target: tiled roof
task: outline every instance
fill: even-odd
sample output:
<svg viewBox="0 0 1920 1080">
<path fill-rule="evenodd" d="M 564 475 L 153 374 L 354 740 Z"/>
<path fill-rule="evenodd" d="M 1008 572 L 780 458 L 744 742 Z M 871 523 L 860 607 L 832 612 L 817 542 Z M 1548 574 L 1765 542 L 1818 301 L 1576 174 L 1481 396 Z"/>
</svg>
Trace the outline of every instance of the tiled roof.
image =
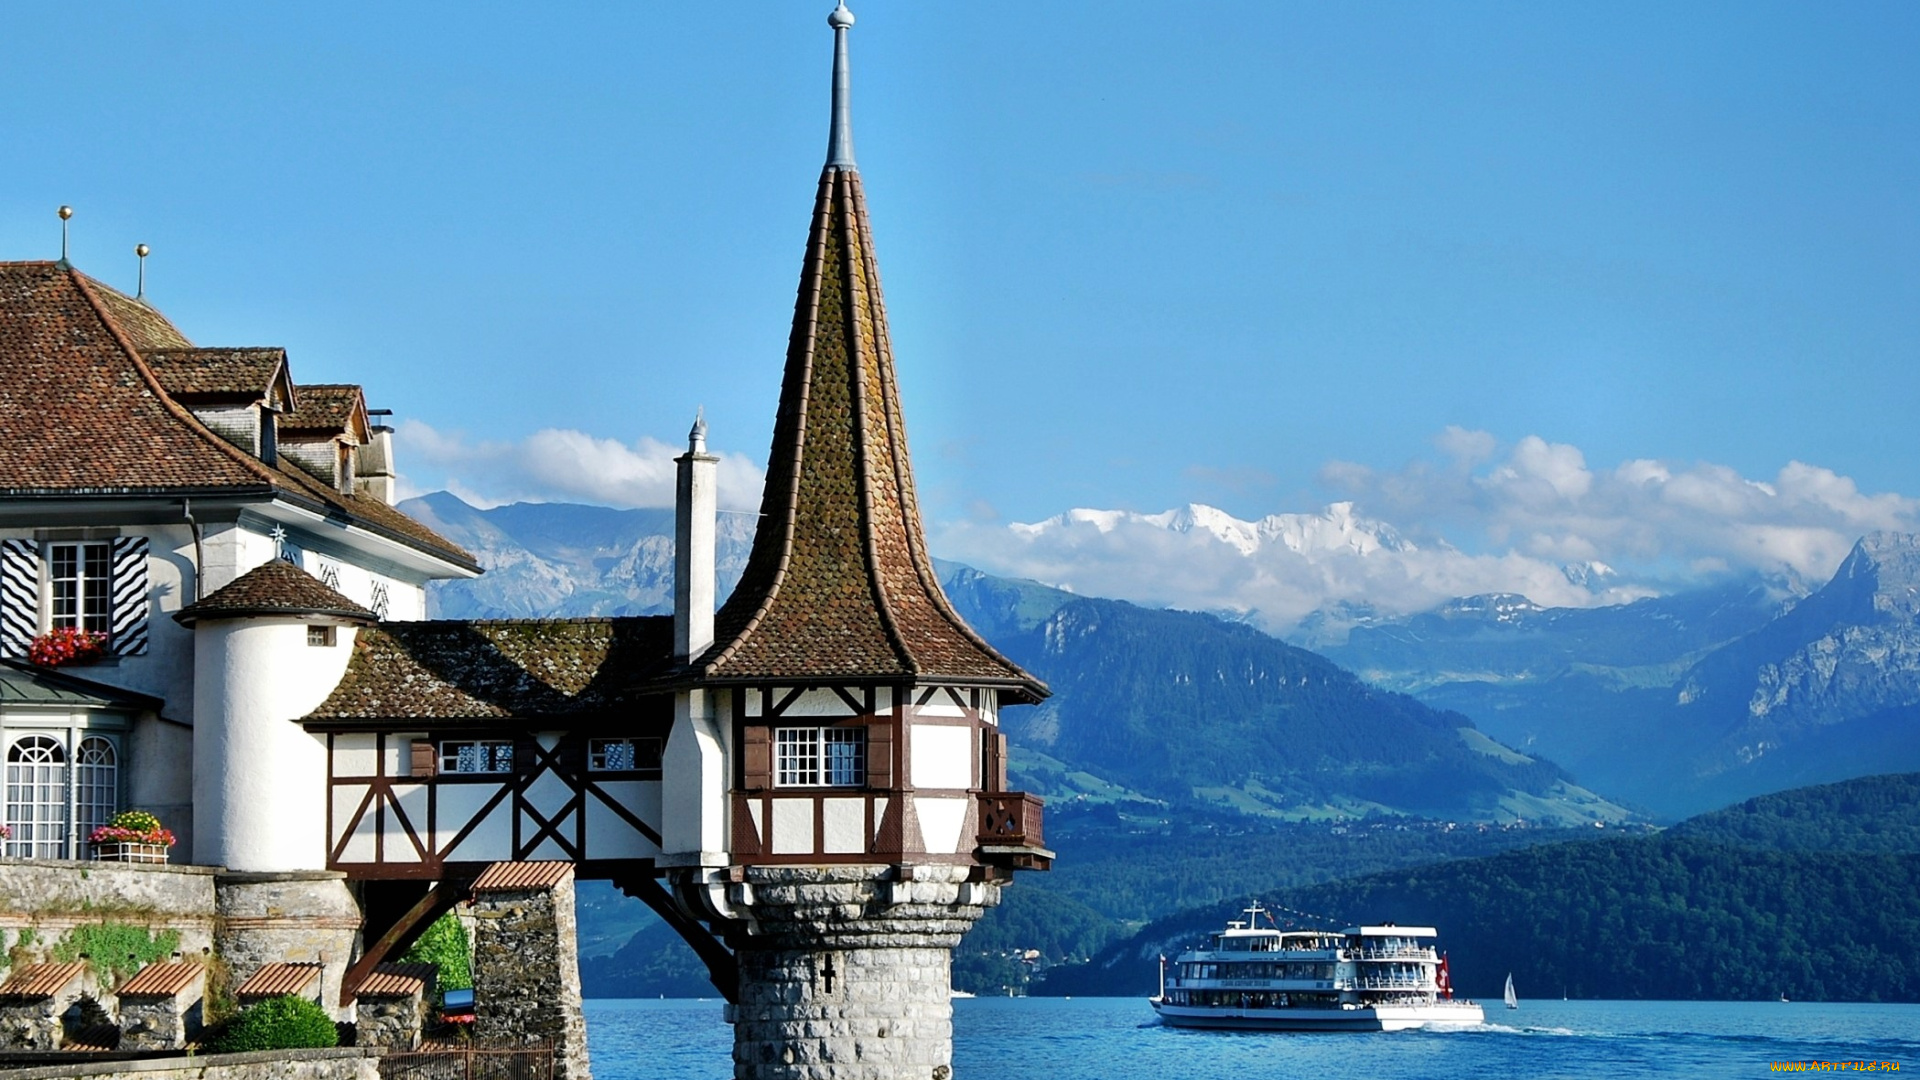
<svg viewBox="0 0 1920 1080">
<path fill-rule="evenodd" d="M 477 893 L 531 890 L 551 888 L 570 876 L 574 870 L 573 863 L 564 861 L 539 861 L 535 862 L 497 862 L 490 865 L 473 884 L 470 891 Z"/>
<path fill-rule="evenodd" d="M 135 349 L 143 352 L 158 349 L 184 349 L 192 347 L 192 343 L 161 313 L 143 301 L 133 299 L 102 283 L 89 279 L 97 301 Z"/>
<path fill-rule="evenodd" d="M 169 394 L 178 397 L 210 395 L 266 396 L 274 379 L 286 362 L 286 350 L 274 347 L 253 348 L 206 348 L 147 350 L 142 353 L 143 358 Z"/>
<path fill-rule="evenodd" d="M 192 986 L 203 970 L 203 965 L 195 960 L 150 964 L 143 968 L 131 979 L 120 986 L 116 992 L 118 997 L 171 997 Z"/>
<path fill-rule="evenodd" d="M 342 515 L 410 546 L 469 569 L 479 568 L 470 554 L 373 496 L 343 494 L 297 468 L 271 468 L 208 430 L 172 397 L 141 355 L 148 349 L 171 354 L 194 347 L 159 313 L 58 263 L 0 263 L 0 433 L 4 433 L 7 451 L 0 455 L 0 495 L 101 495 L 170 493 L 273 494 L 337 518 Z"/>
<path fill-rule="evenodd" d="M 321 615 L 374 622 L 375 614 L 321 582 L 306 571 L 277 558 L 257 567 L 177 613 L 174 618 L 188 625 L 200 619 L 282 615 Z"/>
<path fill-rule="evenodd" d="M 942 592 L 928 555 L 908 454 L 889 335 L 860 178 L 854 170 L 829 166 L 821 177 L 795 312 L 761 510 L 761 523 L 742 579 L 716 617 L 716 643 L 692 667 L 691 675 L 704 681 L 751 682 L 829 678 L 897 678 L 1007 685 L 1034 701 L 1048 694 L 1045 685 L 997 653 L 964 623 Z"/>
<path fill-rule="evenodd" d="M 0 430 L 6 433 L 7 452 L 0 455 L 0 489 L 18 492 L 79 491 L 84 493 L 225 487 L 267 490 L 272 480 L 241 453 L 210 434 L 198 438 L 191 417 L 170 401 L 122 343 L 136 336 L 107 321 L 109 289 L 91 287 L 82 275 L 50 263 L 0 264 Z M 130 300 L 119 306 L 152 312 Z"/>
<path fill-rule="evenodd" d="M 13 969 L 4 984 L 0 984 L 0 998 L 48 998 L 57 994 L 86 970 L 87 961 L 77 960 L 66 963 L 42 963 L 26 965 Z"/>
<path fill-rule="evenodd" d="M 47 705 L 89 708 L 126 708 L 158 712 L 163 706 L 163 699 L 84 679 L 75 675 L 0 657 L 0 705 Z"/>
<path fill-rule="evenodd" d="M 345 432 L 356 414 L 364 412 L 364 398 L 361 386 L 346 384 L 303 384 L 295 386 L 296 410 L 281 417 L 278 427 L 282 433 L 311 432 Z"/>
<path fill-rule="evenodd" d="M 375 719 L 477 720 L 603 716 L 632 710 L 625 695 L 638 679 L 662 667 L 671 653 L 672 621 L 667 616 L 604 619 L 388 622 L 358 632 L 346 673 L 326 701 L 303 720 L 308 724 Z"/>
<path fill-rule="evenodd" d="M 241 999 L 275 997 L 289 995 L 300 995 L 321 975 L 322 965 L 318 963 L 275 963 L 263 966 L 247 978 L 235 991 L 236 997 Z"/>
<path fill-rule="evenodd" d="M 382 963 L 369 975 L 356 992 L 356 996 L 362 998 L 407 997 L 424 992 L 427 985 L 437 974 L 437 965 L 425 963 L 400 964 Z"/>
</svg>

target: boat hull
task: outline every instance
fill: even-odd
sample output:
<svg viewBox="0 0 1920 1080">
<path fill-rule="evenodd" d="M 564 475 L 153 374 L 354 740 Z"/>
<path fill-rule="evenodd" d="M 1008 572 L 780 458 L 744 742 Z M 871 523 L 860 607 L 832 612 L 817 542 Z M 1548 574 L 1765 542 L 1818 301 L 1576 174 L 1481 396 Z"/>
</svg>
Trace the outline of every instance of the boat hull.
<svg viewBox="0 0 1920 1080">
<path fill-rule="evenodd" d="M 1166 1026 L 1231 1030 L 1306 1031 L 1392 1031 L 1441 1026 L 1484 1024 L 1484 1012 L 1479 1005 L 1465 1002 L 1428 1005 L 1404 1005 L 1346 1009 L 1269 1008 L 1249 1009 L 1222 1007 L 1174 1006 L 1155 1001 L 1151 1002 Z"/>
</svg>

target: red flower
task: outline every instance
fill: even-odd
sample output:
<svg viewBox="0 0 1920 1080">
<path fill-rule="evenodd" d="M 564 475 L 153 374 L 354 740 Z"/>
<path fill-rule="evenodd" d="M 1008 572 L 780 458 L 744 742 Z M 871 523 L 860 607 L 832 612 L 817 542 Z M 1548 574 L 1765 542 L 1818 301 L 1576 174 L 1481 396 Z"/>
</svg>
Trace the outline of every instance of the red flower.
<svg viewBox="0 0 1920 1080">
<path fill-rule="evenodd" d="M 56 667 L 72 663 L 90 663 L 106 656 L 107 634 L 70 626 L 56 628 L 34 639 L 29 645 L 28 660 L 37 666 Z"/>
</svg>

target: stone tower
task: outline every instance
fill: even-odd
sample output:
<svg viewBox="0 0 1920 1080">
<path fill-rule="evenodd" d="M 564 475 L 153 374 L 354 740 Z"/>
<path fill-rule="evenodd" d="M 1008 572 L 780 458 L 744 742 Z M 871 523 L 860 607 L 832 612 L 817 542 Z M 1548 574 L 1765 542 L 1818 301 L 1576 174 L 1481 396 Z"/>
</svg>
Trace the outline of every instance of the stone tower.
<svg viewBox="0 0 1920 1080">
<path fill-rule="evenodd" d="M 943 594 L 928 553 L 917 504 L 876 258 L 851 140 L 847 40 L 854 16 L 842 5 L 828 17 L 835 36 L 830 138 L 802 269 L 757 534 L 744 576 L 706 631 L 701 612 L 681 612 L 674 673 L 675 719 L 665 759 L 663 868 L 682 908 L 713 926 L 731 954 L 732 973 L 708 954 L 720 984 L 735 980 L 735 1076 L 752 1080 L 810 1077 L 945 1079 L 951 1072 L 950 950 L 1018 868 L 1045 868 L 1038 799 L 1005 791 L 1005 742 L 998 725 L 1000 708 L 1044 699 L 1046 686 L 996 652 L 966 625 Z M 699 428 L 682 463 L 681 537 L 711 536 L 695 519 L 712 511 L 700 488 L 711 476 Z M 712 595 L 700 568 L 710 549 L 682 560 L 680 596 Z"/>
</svg>

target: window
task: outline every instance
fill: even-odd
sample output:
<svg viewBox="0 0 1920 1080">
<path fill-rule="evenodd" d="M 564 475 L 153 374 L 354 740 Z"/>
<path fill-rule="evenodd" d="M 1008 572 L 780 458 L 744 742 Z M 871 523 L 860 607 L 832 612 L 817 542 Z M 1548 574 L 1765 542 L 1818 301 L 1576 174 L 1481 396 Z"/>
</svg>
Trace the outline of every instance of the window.
<svg viewBox="0 0 1920 1080">
<path fill-rule="evenodd" d="M 37 735 L 21 738 L 8 749 L 6 767 L 6 822 L 12 831 L 4 849 L 9 856 L 58 859 L 67 857 L 67 762 L 63 744 L 50 737 Z"/>
<path fill-rule="evenodd" d="M 776 786 L 863 786 L 866 781 L 866 727 L 806 727 L 802 728 L 779 728 L 775 730 Z"/>
<path fill-rule="evenodd" d="M 440 743 L 440 772 L 474 774 L 511 772 L 513 765 L 513 747 L 511 741 L 448 741 Z"/>
<path fill-rule="evenodd" d="M 329 625 L 317 625 L 307 627 L 307 645 L 317 647 L 333 647 L 336 642 L 336 627 Z"/>
<path fill-rule="evenodd" d="M 50 545 L 51 611 L 50 625 L 55 628 L 70 627 L 105 633 L 111 629 L 111 562 L 108 543 L 57 543 Z"/>
<path fill-rule="evenodd" d="M 659 770 L 661 761 L 661 739 L 591 739 L 589 743 L 589 770 L 594 771 L 614 771 Z"/>
<path fill-rule="evenodd" d="M 117 812 L 117 753 L 111 741 L 98 736 L 82 738 L 74 758 L 74 782 L 77 835 L 82 841 L 90 837 L 94 829 L 108 824 Z"/>
</svg>

